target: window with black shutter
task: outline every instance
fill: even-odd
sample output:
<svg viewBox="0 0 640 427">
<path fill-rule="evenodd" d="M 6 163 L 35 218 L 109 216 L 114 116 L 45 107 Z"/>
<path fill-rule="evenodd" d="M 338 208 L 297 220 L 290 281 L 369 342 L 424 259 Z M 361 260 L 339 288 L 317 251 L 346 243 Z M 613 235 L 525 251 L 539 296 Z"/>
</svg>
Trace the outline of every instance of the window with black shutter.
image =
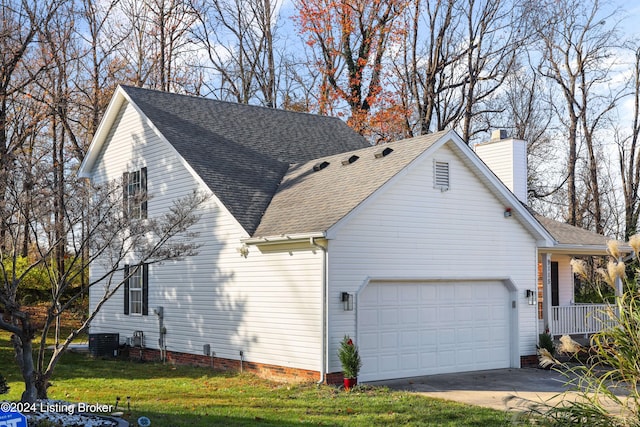
<svg viewBox="0 0 640 427">
<path fill-rule="evenodd" d="M 129 315 L 148 315 L 148 264 L 141 264 L 139 265 L 125 265 L 124 270 L 125 279 L 124 284 L 124 314 Z"/>
<path fill-rule="evenodd" d="M 145 167 L 138 170 L 123 173 L 123 194 L 124 212 L 127 217 L 133 219 L 143 219 L 147 218 L 147 168 Z"/>
</svg>

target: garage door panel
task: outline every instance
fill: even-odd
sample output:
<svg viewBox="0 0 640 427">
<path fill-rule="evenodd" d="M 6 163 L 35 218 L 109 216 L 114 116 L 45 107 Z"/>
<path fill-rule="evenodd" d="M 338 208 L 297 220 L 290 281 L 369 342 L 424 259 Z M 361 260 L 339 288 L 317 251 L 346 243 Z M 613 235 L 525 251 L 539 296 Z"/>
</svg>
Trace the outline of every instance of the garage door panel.
<svg viewBox="0 0 640 427">
<path fill-rule="evenodd" d="M 398 310 L 394 308 L 392 309 L 381 309 L 380 313 L 382 325 L 386 325 L 388 327 L 395 327 L 398 323 L 399 319 L 398 318 Z"/>
<path fill-rule="evenodd" d="M 431 306 L 433 307 L 420 307 L 419 311 L 420 313 L 420 322 L 424 324 L 430 324 L 430 323 L 435 321 L 438 317 L 438 309 L 439 308 Z"/>
<path fill-rule="evenodd" d="M 358 344 L 359 351 L 362 355 L 360 356 L 375 353 L 379 346 L 378 341 L 378 333 L 361 333 L 360 338 Z"/>
<path fill-rule="evenodd" d="M 421 286 L 420 288 L 420 292 L 419 293 L 420 297 L 419 301 L 421 305 L 424 303 L 428 303 L 432 302 L 438 298 L 438 289 L 435 287 L 425 287 Z"/>
<path fill-rule="evenodd" d="M 455 322 L 456 307 L 449 305 L 451 306 L 440 306 L 438 310 L 438 317 L 437 321 L 440 323 Z M 441 301 L 439 304 L 444 304 L 446 303 Z M 437 303 L 436 301 L 432 303 Z M 447 303 L 450 304 L 452 303 Z"/>
<path fill-rule="evenodd" d="M 451 372 L 508 367 L 510 363 L 509 293 L 501 282 L 470 282 L 460 283 L 453 282 L 415 283 L 370 283 L 358 299 L 358 336 L 363 362 L 363 367 L 360 376 L 363 381 Z"/>
<path fill-rule="evenodd" d="M 386 288 L 380 288 L 379 293 L 380 293 L 380 297 L 379 301 L 383 303 L 385 303 L 395 305 L 398 303 L 398 289 L 394 288 L 388 288 L 384 287 Z"/>
<path fill-rule="evenodd" d="M 407 353 L 402 356 L 401 361 L 403 369 L 408 370 L 414 370 L 419 369 L 419 353 L 415 352 L 411 353 L 412 352 L 408 353 Z"/>
<path fill-rule="evenodd" d="M 366 325 L 367 324 L 377 324 L 378 322 L 378 310 L 374 308 L 370 308 L 362 309 L 358 308 L 358 315 L 360 319 L 361 322 Z"/>
<path fill-rule="evenodd" d="M 408 286 L 401 288 L 399 293 L 401 302 L 406 303 L 415 304 L 419 296 L 419 287 L 416 285 L 412 286 Z"/>
<path fill-rule="evenodd" d="M 398 337 L 399 333 L 397 330 L 392 332 L 385 332 L 380 334 L 380 344 L 379 349 L 383 351 L 388 350 L 395 352 L 397 347 L 398 347 L 399 343 Z"/>
<path fill-rule="evenodd" d="M 401 332 L 401 336 L 400 343 L 404 351 L 411 351 L 415 348 L 419 348 L 420 341 L 419 338 L 419 333 L 416 329 L 411 331 L 407 331 Z"/>
<path fill-rule="evenodd" d="M 467 322 L 471 324 L 472 324 L 475 319 L 476 321 L 476 314 L 473 310 L 469 310 L 469 308 L 467 307 L 459 307 L 455 309 L 455 320 L 459 322 Z"/>
<path fill-rule="evenodd" d="M 418 325 L 419 321 L 419 312 L 416 306 L 411 306 L 404 310 L 400 310 L 398 314 L 401 322 L 404 325 Z"/>
</svg>

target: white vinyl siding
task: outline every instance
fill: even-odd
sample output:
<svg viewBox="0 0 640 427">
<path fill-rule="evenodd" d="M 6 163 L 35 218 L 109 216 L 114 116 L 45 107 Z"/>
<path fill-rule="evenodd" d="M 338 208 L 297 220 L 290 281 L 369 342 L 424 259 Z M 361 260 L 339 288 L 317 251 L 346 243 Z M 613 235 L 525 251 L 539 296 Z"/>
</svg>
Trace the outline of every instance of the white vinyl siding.
<svg viewBox="0 0 640 427">
<path fill-rule="evenodd" d="M 200 233 L 199 240 L 202 244 L 197 255 L 183 260 L 155 264 L 149 270 L 149 316 L 127 316 L 123 314 L 123 290 L 118 291 L 91 323 L 91 333 L 118 332 L 122 343 L 137 330 L 144 331 L 146 346 L 157 349 L 159 322 L 152 309 L 160 306 L 164 307 L 164 322 L 167 350 L 202 355 L 204 344 L 208 344 L 217 357 L 239 360 L 241 350 L 246 361 L 316 370 L 320 370 L 322 342 L 322 287 L 323 253 L 314 249 L 263 253 L 251 246 L 247 258 L 242 257 L 238 250 L 247 234 L 219 203 L 214 196 L 201 209 L 202 218 L 192 230 Z M 99 181 L 121 178 L 123 172 L 146 166 L 148 170 L 149 218 L 160 216 L 178 197 L 183 197 L 195 189 L 208 191 L 189 170 L 170 145 L 163 141 L 130 105 L 125 104 L 96 163 L 94 177 Z M 95 305 L 103 290 L 99 284 L 90 292 L 91 306 Z M 91 271 L 92 278 L 99 274 L 97 264 Z"/>
<path fill-rule="evenodd" d="M 434 280 L 451 278 L 475 280 L 509 278 L 517 289 L 512 295 L 517 304 L 518 339 L 512 344 L 519 355 L 535 355 L 537 338 L 536 308 L 526 303 L 525 289 L 536 289 L 537 257 L 536 242 L 515 216 L 504 218 L 505 202 L 498 199 L 446 144 L 432 156 L 440 161 L 448 162 L 451 176 L 455 176 L 456 183 L 450 191 L 442 192 L 433 187 L 433 158 L 426 158 L 411 167 L 407 173 L 367 201 L 347 223 L 341 225 L 329 247 L 329 276 L 331 305 L 330 310 L 330 372 L 340 370 L 339 360 L 334 356 L 339 340 L 346 334 L 357 337 L 356 321 L 359 293 L 369 281 L 380 279 Z M 338 301 L 341 292 L 356 293 L 356 311 L 345 312 Z"/>
</svg>

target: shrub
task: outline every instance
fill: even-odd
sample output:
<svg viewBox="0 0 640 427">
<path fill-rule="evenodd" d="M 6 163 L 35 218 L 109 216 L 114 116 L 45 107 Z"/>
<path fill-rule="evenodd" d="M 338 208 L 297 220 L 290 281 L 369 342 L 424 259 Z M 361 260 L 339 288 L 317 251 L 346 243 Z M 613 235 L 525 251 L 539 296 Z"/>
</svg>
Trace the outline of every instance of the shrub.
<svg viewBox="0 0 640 427">
<path fill-rule="evenodd" d="M 556 351 L 555 345 L 552 337 L 549 333 L 545 332 L 540 334 L 539 335 L 539 343 L 538 347 L 541 348 L 545 349 L 553 356 L 554 356 Z"/>
<path fill-rule="evenodd" d="M 345 335 L 338 350 L 338 354 L 342 367 L 343 374 L 345 378 L 357 378 L 360 369 L 362 365 L 361 359 L 357 348 L 349 336 Z"/>
</svg>

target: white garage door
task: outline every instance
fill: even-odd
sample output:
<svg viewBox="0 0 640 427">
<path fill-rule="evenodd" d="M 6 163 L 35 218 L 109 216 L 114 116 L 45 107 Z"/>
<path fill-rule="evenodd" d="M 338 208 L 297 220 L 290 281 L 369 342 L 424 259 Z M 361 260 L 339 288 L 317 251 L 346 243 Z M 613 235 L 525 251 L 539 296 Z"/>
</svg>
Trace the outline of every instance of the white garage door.
<svg viewBox="0 0 640 427">
<path fill-rule="evenodd" d="M 370 283 L 358 297 L 358 344 L 363 364 L 359 377 L 361 381 L 367 381 L 423 375 L 510 367 L 510 316 L 509 293 L 503 282 L 472 282 L 394 283 Z"/>
</svg>

